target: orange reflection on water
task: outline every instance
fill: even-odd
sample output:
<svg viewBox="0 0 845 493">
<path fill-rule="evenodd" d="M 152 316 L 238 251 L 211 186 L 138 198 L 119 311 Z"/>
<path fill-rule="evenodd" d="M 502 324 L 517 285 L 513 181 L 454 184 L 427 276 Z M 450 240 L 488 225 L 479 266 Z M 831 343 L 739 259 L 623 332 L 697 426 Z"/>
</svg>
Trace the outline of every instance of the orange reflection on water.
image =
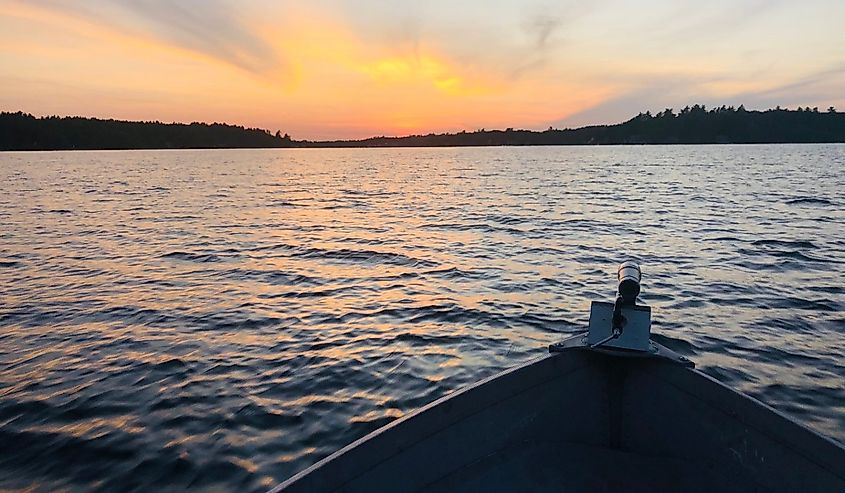
<svg viewBox="0 0 845 493">
<path fill-rule="evenodd" d="M 78 438 L 93 439 L 107 435 L 113 430 L 119 430 L 126 433 L 140 434 L 145 432 L 145 427 L 139 424 L 136 416 L 124 416 L 98 417 L 94 416 L 76 422 L 58 425 L 52 425 L 46 424 L 38 425 L 34 425 L 27 428 L 30 432 L 58 435 L 70 435 Z"/>
<path fill-rule="evenodd" d="M 360 416 L 356 416 L 349 421 L 352 423 L 367 423 L 386 418 L 401 418 L 404 414 L 401 410 L 394 408 L 383 408 L 385 409 L 374 410 Z"/>
</svg>

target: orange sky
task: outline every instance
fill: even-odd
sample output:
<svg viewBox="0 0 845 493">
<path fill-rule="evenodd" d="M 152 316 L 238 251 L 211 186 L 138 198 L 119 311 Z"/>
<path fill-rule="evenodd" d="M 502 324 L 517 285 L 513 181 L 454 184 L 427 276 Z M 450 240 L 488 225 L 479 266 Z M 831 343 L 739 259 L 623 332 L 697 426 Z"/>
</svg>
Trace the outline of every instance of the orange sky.
<svg viewBox="0 0 845 493">
<path fill-rule="evenodd" d="M 845 37 L 838 21 L 845 17 L 845 2 L 714 1 L 704 8 L 691 1 L 605 1 L 586 8 L 583 2 L 413 2 L 384 0 L 291 2 L 203 0 L 89 0 L 82 2 L 54 0 L 0 0 L 0 110 L 165 121 L 221 121 L 284 131 L 297 138 L 343 138 L 484 128 L 540 128 L 620 121 L 640 111 L 690 104 L 745 104 L 750 107 L 845 105 Z"/>
</svg>

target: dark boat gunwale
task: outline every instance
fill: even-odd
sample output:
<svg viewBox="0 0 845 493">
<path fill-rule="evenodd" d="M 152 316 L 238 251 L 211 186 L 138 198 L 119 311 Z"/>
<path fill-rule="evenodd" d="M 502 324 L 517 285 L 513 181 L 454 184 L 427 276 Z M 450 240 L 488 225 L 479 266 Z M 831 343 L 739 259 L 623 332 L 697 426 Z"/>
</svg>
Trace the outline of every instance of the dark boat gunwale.
<svg viewBox="0 0 845 493">
<path fill-rule="evenodd" d="M 574 350 L 559 354 L 547 354 L 528 361 L 451 393 L 386 425 L 353 442 L 278 485 L 272 492 L 303 487 L 317 475 L 321 475 L 320 490 L 330 491 L 342 488 L 387 461 L 427 439 L 433 434 L 447 429 L 482 412 L 487 408 L 572 374 L 599 360 L 610 361 L 619 359 L 582 350 Z M 728 419 L 737 421 L 761 435 L 774 440 L 781 446 L 829 473 L 845 485 L 845 447 L 752 397 L 737 391 L 700 371 L 658 360 L 641 360 L 636 367 L 644 370 L 631 378 L 657 378 L 673 389 L 721 413 Z M 437 411 L 451 407 L 454 412 L 448 420 L 438 419 Z M 402 433 L 401 440 L 390 440 Z"/>
</svg>

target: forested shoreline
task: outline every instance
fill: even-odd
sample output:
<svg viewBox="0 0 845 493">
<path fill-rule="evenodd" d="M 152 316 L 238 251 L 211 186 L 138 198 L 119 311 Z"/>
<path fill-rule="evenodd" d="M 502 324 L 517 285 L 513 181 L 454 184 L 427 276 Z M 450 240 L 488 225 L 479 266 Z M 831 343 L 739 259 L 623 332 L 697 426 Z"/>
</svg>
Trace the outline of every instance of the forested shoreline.
<svg viewBox="0 0 845 493">
<path fill-rule="evenodd" d="M 382 136 L 358 140 L 313 141 L 292 139 L 288 134 L 225 124 L 138 122 L 77 117 L 37 117 L 21 112 L 0 112 L 0 150 L 167 149 L 329 147 L 412 147 L 657 144 L 780 143 L 832 143 L 845 142 L 845 114 L 831 107 L 824 111 L 815 108 L 747 110 L 743 107 L 721 107 L 708 109 L 700 104 L 676 111 L 670 107 L 655 114 L 646 111 L 620 124 L 588 126 L 574 129 L 549 129 L 542 131 L 514 129 L 414 135 L 399 137 Z"/>
</svg>

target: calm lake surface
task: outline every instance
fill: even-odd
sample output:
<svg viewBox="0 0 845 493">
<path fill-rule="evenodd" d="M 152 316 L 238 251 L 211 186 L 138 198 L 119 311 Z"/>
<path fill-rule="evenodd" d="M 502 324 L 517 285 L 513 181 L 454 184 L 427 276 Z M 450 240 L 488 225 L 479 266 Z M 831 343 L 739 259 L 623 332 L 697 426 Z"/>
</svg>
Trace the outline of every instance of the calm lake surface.
<svg viewBox="0 0 845 493">
<path fill-rule="evenodd" d="M 612 299 L 616 264 L 632 256 L 643 264 L 643 302 L 653 305 L 655 339 L 692 358 L 703 371 L 762 400 L 830 437 L 845 438 L 845 145 L 778 145 L 421 149 L 0 153 L 0 487 L 118 491 L 192 488 L 261 491 L 380 426 L 455 389 L 546 352 L 547 345 L 585 328 L 591 299 Z"/>
</svg>

